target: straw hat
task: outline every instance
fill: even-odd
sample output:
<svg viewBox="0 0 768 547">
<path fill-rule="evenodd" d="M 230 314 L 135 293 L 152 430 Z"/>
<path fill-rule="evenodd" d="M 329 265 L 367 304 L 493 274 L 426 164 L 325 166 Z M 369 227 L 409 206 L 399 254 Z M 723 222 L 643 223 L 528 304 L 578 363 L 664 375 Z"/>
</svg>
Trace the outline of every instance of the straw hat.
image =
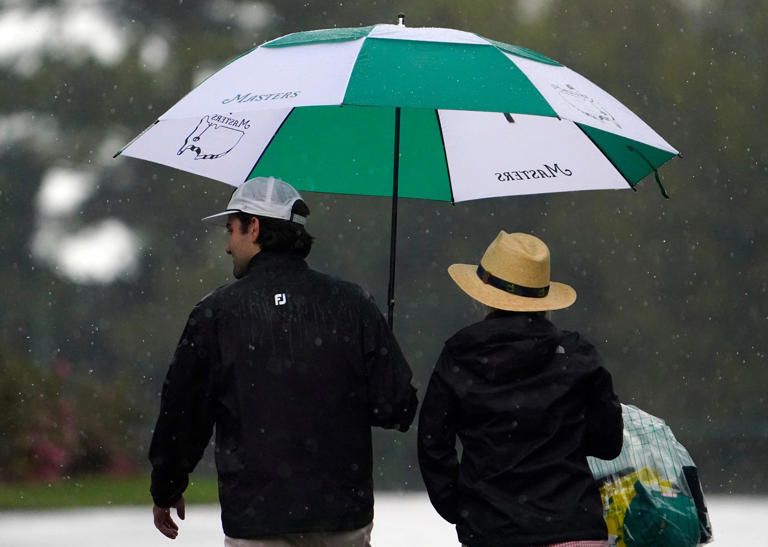
<svg viewBox="0 0 768 547">
<path fill-rule="evenodd" d="M 487 249 L 479 265 L 461 264 L 453 264 L 448 268 L 448 272 L 456 284 L 472 298 L 488 306 L 499 309 L 514 311 L 545 311 L 566 308 L 576 301 L 576 293 L 573 288 L 565 284 L 550 281 L 550 253 L 545 243 L 536 237 L 528 234 L 518 233 L 508 234 L 502 230 Z"/>
</svg>

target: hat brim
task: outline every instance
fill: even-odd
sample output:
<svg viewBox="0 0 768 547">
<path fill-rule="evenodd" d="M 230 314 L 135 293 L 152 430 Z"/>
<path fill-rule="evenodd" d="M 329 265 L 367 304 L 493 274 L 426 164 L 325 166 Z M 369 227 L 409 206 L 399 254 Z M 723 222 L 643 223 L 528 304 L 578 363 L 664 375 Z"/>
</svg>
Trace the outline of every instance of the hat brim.
<svg viewBox="0 0 768 547">
<path fill-rule="evenodd" d="M 225 220 L 231 214 L 243 213 L 251 215 L 259 216 L 259 213 L 249 213 L 236 209 L 229 210 L 202 218 L 200 221 L 213 224 L 223 225 L 222 220 Z M 296 214 L 291 214 L 290 220 L 285 218 L 262 214 L 262 216 L 269 218 L 274 218 L 280 220 L 284 220 L 305 226 L 306 222 L 306 217 Z"/>
<path fill-rule="evenodd" d="M 570 306 L 576 301 L 577 295 L 575 290 L 568 285 L 556 282 L 550 282 L 550 287 L 547 296 L 541 298 L 520 296 L 508 293 L 502 290 L 482 282 L 477 273 L 477 265 L 463 264 L 453 264 L 448 269 L 448 273 L 456 284 L 467 294 L 474 299 L 490 307 L 510 311 L 548 311 L 566 308 Z"/>
<path fill-rule="evenodd" d="M 200 221 L 213 224 L 222 224 L 222 220 L 226 220 L 230 214 L 234 214 L 242 211 L 236 210 L 227 210 L 219 213 L 202 218 Z"/>
</svg>

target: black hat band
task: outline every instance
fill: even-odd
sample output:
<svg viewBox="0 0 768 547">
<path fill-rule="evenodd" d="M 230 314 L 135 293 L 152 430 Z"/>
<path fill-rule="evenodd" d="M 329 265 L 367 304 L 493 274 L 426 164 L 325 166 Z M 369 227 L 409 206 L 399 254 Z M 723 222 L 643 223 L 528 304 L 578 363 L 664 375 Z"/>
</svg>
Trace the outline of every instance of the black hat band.
<svg viewBox="0 0 768 547">
<path fill-rule="evenodd" d="M 528 287 L 512 283 L 493 275 L 482 267 L 482 265 L 478 265 L 477 274 L 481 281 L 486 284 L 490 285 L 505 292 L 519 296 L 535 298 L 543 298 L 547 296 L 549 291 L 550 285 L 536 288 Z"/>
</svg>

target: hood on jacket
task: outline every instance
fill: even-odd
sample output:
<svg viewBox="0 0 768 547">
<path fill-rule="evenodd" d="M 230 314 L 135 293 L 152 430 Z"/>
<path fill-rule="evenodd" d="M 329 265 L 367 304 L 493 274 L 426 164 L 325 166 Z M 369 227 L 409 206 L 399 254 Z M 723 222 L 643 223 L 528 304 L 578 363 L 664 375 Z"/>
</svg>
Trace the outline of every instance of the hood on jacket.
<svg viewBox="0 0 768 547">
<path fill-rule="evenodd" d="M 538 313 L 512 312 L 497 310 L 492 312 L 483 320 L 459 331 L 445 343 L 445 347 L 454 360 L 485 378 L 492 379 L 500 379 L 510 377 L 524 377 L 533 372 L 541 363 L 549 361 L 559 351 L 561 333 L 551 322 Z"/>
</svg>

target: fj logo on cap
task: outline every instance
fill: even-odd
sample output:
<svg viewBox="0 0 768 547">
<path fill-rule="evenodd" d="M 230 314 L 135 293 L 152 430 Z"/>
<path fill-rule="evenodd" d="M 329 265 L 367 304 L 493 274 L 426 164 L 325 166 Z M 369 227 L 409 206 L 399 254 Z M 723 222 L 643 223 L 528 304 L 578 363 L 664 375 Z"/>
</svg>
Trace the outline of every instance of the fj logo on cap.
<svg viewBox="0 0 768 547">
<path fill-rule="evenodd" d="M 285 305 L 287 302 L 286 294 L 284 293 L 278 293 L 274 295 L 274 299 L 275 303 L 276 306 Z"/>
</svg>

